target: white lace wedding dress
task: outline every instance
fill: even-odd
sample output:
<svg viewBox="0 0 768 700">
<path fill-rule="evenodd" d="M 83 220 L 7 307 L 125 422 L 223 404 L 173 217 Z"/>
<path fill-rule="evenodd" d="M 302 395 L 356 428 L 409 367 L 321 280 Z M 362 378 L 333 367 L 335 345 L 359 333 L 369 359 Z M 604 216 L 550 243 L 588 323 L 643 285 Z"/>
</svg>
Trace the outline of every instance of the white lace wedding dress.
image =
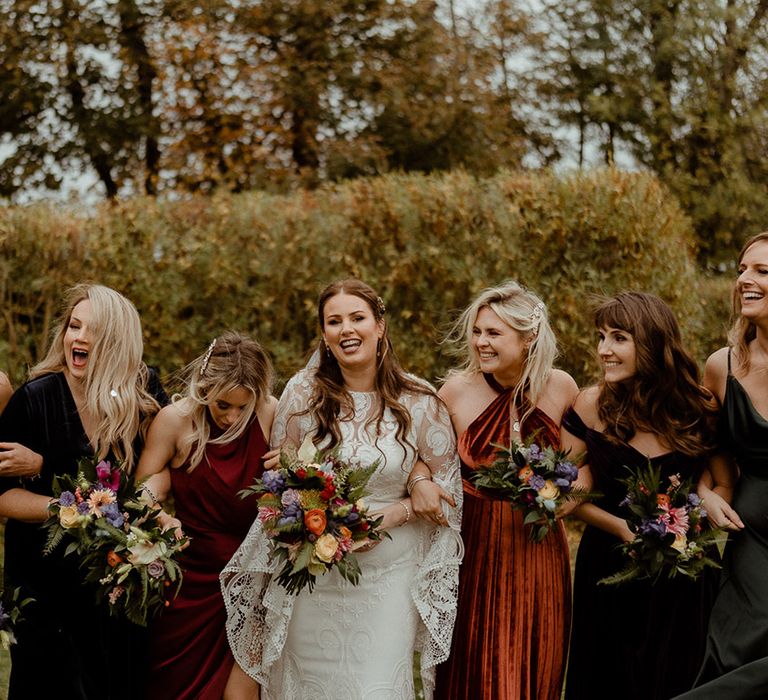
<svg viewBox="0 0 768 700">
<path fill-rule="evenodd" d="M 413 518 L 405 525 L 389 530 L 392 538 L 357 556 L 363 573 L 357 587 L 343 580 L 335 570 L 318 578 L 314 591 L 290 596 L 272 577 L 273 568 L 268 555 L 268 544 L 258 520 L 220 577 L 228 614 L 227 631 L 233 653 L 240 666 L 262 685 L 262 700 L 344 699 L 389 700 L 414 698 L 413 651 L 419 651 L 425 697 L 432 697 L 435 665 L 447 658 L 456 611 L 458 570 L 463 550 L 459 534 L 462 489 L 455 440 L 447 410 L 432 396 L 408 393 L 399 399 L 413 417 L 408 441 L 433 472 L 433 478 L 458 501 L 459 509 L 447 509 L 450 527 L 439 528 Z M 352 392 L 355 415 L 341 422 L 341 454 L 344 459 L 357 458 L 365 465 L 381 459 L 382 465 L 369 481 L 369 502 L 374 510 L 406 497 L 405 483 L 418 455 L 413 448 L 396 441 L 397 423 L 390 411 L 385 412 L 379 437 L 375 440 L 375 421 L 368 425 L 378 408 L 375 394 Z M 310 417 L 294 415 L 306 408 L 312 389 L 313 370 L 303 370 L 290 381 L 280 399 L 272 435 L 272 445 L 299 444 L 313 427 Z"/>
</svg>

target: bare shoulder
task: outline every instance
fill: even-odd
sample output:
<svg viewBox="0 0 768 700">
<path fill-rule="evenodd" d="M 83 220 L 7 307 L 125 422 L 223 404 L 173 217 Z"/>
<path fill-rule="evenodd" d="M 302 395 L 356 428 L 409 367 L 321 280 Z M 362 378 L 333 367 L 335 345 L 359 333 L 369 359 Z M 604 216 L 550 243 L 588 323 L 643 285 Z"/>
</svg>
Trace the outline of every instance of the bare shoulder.
<svg viewBox="0 0 768 700">
<path fill-rule="evenodd" d="M 259 423 L 266 438 L 268 439 L 271 432 L 272 425 L 278 403 L 278 401 L 274 396 L 270 395 L 260 401 L 256 409 L 256 412 Z"/>
<path fill-rule="evenodd" d="M 467 391 L 471 391 L 476 386 L 477 378 L 473 375 L 458 374 L 458 373 L 449 376 L 443 385 L 439 389 L 438 394 L 449 407 L 456 401 L 460 399 Z"/>
<path fill-rule="evenodd" d="M 0 413 L 7 403 L 13 393 L 13 389 L 10 381 L 5 373 L 0 372 Z"/>
<path fill-rule="evenodd" d="M 190 421 L 189 417 L 182 409 L 181 402 L 174 402 L 160 409 L 153 420 L 151 429 L 154 431 L 161 430 L 167 433 L 179 434 Z"/>
<path fill-rule="evenodd" d="M 598 399 L 600 390 L 598 386 L 592 386 L 584 389 L 579 392 L 573 404 L 573 408 L 587 427 L 595 429 L 599 426 L 600 422 L 598 414 Z"/>
<path fill-rule="evenodd" d="M 728 359 L 729 347 L 723 347 L 711 354 L 707 360 L 705 366 L 703 381 L 704 386 L 710 391 L 722 402 L 728 371 Z"/>
<path fill-rule="evenodd" d="M 553 369 L 548 382 L 552 392 L 556 395 L 562 397 L 563 402 L 567 407 L 573 404 L 579 392 L 579 389 L 577 384 L 570 374 L 562 370 Z"/>
</svg>

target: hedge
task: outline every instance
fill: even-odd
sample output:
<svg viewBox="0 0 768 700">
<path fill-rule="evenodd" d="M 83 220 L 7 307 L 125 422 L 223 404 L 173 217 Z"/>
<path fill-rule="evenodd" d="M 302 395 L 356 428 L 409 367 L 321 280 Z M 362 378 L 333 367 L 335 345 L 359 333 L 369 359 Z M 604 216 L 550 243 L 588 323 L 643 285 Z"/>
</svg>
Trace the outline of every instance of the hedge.
<svg viewBox="0 0 768 700">
<path fill-rule="evenodd" d="M 134 301 L 143 318 L 147 361 L 169 374 L 202 351 L 213 336 L 228 327 L 257 335 L 271 352 L 282 382 L 301 366 L 316 335 L 315 300 L 322 286 L 338 277 L 356 275 L 377 287 L 388 306 L 393 340 L 405 367 L 434 380 L 442 375 L 452 362 L 439 342 L 447 324 L 478 290 L 508 278 L 515 278 L 544 296 L 564 352 L 559 363 L 583 383 L 592 374 L 595 337 L 588 304 L 591 294 L 638 288 L 661 295 L 676 310 L 690 340 L 702 353 L 720 344 L 727 313 L 727 293 L 721 283 L 706 298 L 716 303 L 707 314 L 701 299 L 707 285 L 695 268 L 693 228 L 674 200 L 650 174 L 607 170 L 578 175 L 507 172 L 482 180 L 461 172 L 437 175 L 396 175 L 352 181 L 287 195 L 251 193 L 174 201 L 135 199 L 83 213 L 55 206 L 8 207 L 0 210 L 0 281 L 3 303 L 0 362 L 17 384 L 43 351 L 64 287 L 85 279 L 115 287 Z"/>
</svg>

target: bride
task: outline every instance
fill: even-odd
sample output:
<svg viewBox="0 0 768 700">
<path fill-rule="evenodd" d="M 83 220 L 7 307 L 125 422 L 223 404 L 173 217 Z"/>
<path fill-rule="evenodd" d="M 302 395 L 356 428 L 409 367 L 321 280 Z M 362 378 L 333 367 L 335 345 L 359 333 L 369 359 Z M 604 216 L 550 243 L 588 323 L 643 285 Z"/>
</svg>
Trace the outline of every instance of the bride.
<svg viewBox="0 0 768 700">
<path fill-rule="evenodd" d="M 258 520 L 221 576 L 228 615 L 228 637 L 238 664 L 262 686 L 262 698 L 384 698 L 414 698 L 413 653 L 418 651 L 425 698 L 432 695 L 435 665 L 447 659 L 455 617 L 459 566 L 463 548 L 459 536 L 461 487 L 454 436 L 447 410 L 426 383 L 402 372 L 387 335 L 384 304 L 371 287 L 355 279 L 334 282 L 321 293 L 318 309 L 322 335 L 317 366 L 305 368 L 290 380 L 279 403 L 272 434 L 272 446 L 299 445 L 308 434 L 320 449 L 340 447 L 342 458 L 382 464 L 369 481 L 371 511 L 378 511 L 391 538 L 365 546 L 359 560 L 363 572 L 359 585 L 350 585 L 334 570 L 318 579 L 314 592 L 291 596 L 271 577 L 275 570 L 268 556 L 268 544 Z M 415 519 L 406 488 L 409 472 L 419 458 L 429 467 L 431 477 L 460 504 L 431 522 Z"/>
</svg>

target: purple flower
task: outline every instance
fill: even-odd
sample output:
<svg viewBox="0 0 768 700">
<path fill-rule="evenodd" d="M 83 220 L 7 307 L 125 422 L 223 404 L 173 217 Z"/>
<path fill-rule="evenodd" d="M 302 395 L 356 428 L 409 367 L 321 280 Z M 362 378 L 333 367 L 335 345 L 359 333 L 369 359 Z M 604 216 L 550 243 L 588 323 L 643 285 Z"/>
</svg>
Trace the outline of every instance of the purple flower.
<svg viewBox="0 0 768 700">
<path fill-rule="evenodd" d="M 619 507 L 625 507 L 630 505 L 634 502 L 633 501 L 631 494 L 627 494 L 623 500 L 619 503 Z"/>
<path fill-rule="evenodd" d="M 528 485 L 537 492 L 543 488 L 545 484 L 545 479 L 541 476 L 537 475 L 533 475 L 528 481 Z"/>
<path fill-rule="evenodd" d="M 151 562 L 147 565 L 147 572 L 149 576 L 156 579 L 160 578 L 164 575 L 165 571 L 165 567 L 163 563 L 158 559 Z"/>
<path fill-rule="evenodd" d="M 555 467 L 555 473 L 559 476 L 567 479 L 572 482 L 575 481 L 578 476 L 578 468 L 570 462 L 566 461 L 564 462 L 558 462 Z"/>
<path fill-rule="evenodd" d="M 90 511 L 90 507 L 87 501 L 83 501 L 77 505 L 77 510 L 78 514 L 83 515 L 87 515 Z"/>
<path fill-rule="evenodd" d="M 537 444 L 533 443 L 529 446 L 529 461 L 538 460 L 541 456 L 541 450 Z"/>
<path fill-rule="evenodd" d="M 102 514 L 110 525 L 118 528 L 122 526 L 124 522 L 124 516 L 120 513 L 118 504 L 114 502 L 102 507 L 101 510 Z"/>
<path fill-rule="evenodd" d="M 690 493 L 688 496 L 688 502 L 691 506 L 696 507 L 700 505 L 701 504 L 701 500 L 696 493 Z"/>
<path fill-rule="evenodd" d="M 564 478 L 558 478 L 554 480 L 555 485 L 562 489 L 565 488 L 569 488 L 573 482 L 571 480 Z"/>
<path fill-rule="evenodd" d="M 662 537 L 667 534 L 667 528 L 665 523 L 655 518 L 651 519 L 645 518 L 641 522 L 638 528 L 641 535 L 655 535 L 659 537 Z"/>
<path fill-rule="evenodd" d="M 262 476 L 262 483 L 272 493 L 277 494 L 281 492 L 285 486 L 285 480 L 282 474 L 276 470 L 267 470 Z"/>
<path fill-rule="evenodd" d="M 59 497 L 59 502 L 61 506 L 72 506 L 75 502 L 75 497 L 73 493 L 69 491 L 63 491 Z"/>
</svg>

